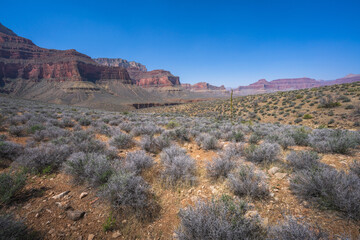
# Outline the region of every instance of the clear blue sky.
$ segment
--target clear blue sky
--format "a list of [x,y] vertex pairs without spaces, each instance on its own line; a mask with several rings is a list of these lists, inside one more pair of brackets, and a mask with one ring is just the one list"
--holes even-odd
[[137,61],[144,64],[151,70],[160,68],[169,70],[175,75],[179,75],[182,83],[193,83],[204,81],[217,85],[223,84],[230,87],[249,84],[261,78],[269,80],[288,77],[310,77],[327,80],[339,78],[349,73],[360,73],[360,1],[332,0],[321,1],[291,0],[201,1],[172,0],[164,1],[89,1],[19,1],[1,0],[0,21],[19,35],[31,39],[36,44],[42,47],[58,49],[75,49],[92,57],[122,58]]

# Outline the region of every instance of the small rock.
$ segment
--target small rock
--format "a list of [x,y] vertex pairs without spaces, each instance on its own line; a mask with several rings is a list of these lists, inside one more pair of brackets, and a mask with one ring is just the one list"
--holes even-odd
[[270,197],[274,197],[275,194],[274,193],[270,193]]
[[86,192],[82,192],[80,195],[80,199],[84,198],[89,194]]
[[309,202],[305,201],[302,202],[302,203],[304,207],[309,207]]
[[95,235],[93,234],[89,234],[88,236],[88,240],[93,240],[95,237]]
[[279,172],[274,175],[277,179],[282,179],[286,177],[288,175],[285,173],[279,173]]
[[72,220],[75,221],[79,220],[80,219],[84,216],[85,212],[77,210],[68,210],[67,213],[67,217]]
[[31,206],[31,204],[29,203],[22,208],[27,209],[29,209]]
[[41,215],[39,213],[36,213],[35,217],[37,218]]
[[194,188],[192,188],[188,190],[188,194],[191,194],[193,192]]
[[259,215],[257,211],[248,211],[245,215],[245,217],[250,218],[251,218],[255,217]]
[[56,205],[60,208],[66,210],[67,210],[72,207],[68,204],[70,203],[60,202],[55,202],[55,206]]
[[278,167],[272,167],[272,168],[268,170],[268,172],[270,175],[274,175],[276,173],[280,170]]
[[120,235],[121,237],[121,233],[118,231],[117,231],[112,234],[112,238],[118,238]]
[[52,229],[47,233],[52,234],[55,232],[55,229]]
[[59,194],[52,197],[54,199],[59,199],[67,195],[70,191],[67,191],[63,192]]
[[214,188],[213,190],[212,188],[212,194],[214,195],[218,194],[218,190]]
[[122,221],[122,224],[126,224],[127,222],[126,218],[125,220]]
[[263,218],[262,222],[263,226],[267,226],[269,221],[267,217],[265,218]]
[[193,203],[197,202],[198,198],[199,197],[193,196],[190,198]]
[[196,158],[200,158],[200,155],[196,155]]

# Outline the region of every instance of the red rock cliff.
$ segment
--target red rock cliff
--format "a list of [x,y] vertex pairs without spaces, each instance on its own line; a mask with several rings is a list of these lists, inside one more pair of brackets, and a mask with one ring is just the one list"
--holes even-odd
[[112,67],[102,66],[93,61],[91,58],[74,50],[57,50],[41,48],[35,45],[31,40],[18,36],[9,29],[0,24],[0,86],[4,86],[7,81],[12,81],[12,79],[24,79],[32,81],[38,81],[42,80],[53,81],[87,81],[96,82],[106,80],[119,80],[123,83],[128,84],[132,83],[129,75],[126,69],[121,67]]
[[176,86],[180,85],[180,80],[178,76],[173,75],[168,71],[163,70],[159,70],[147,71],[147,67],[139,63],[133,61],[129,61],[119,58],[112,59],[110,58],[96,58],[95,61],[100,64],[106,66],[121,66],[126,68],[132,80],[133,84],[147,88],[150,87],[161,87]]
[[205,82],[200,82],[192,85],[190,84],[182,84],[180,85],[186,89],[194,91],[218,90],[226,90],[223,84],[219,87],[215,86]]

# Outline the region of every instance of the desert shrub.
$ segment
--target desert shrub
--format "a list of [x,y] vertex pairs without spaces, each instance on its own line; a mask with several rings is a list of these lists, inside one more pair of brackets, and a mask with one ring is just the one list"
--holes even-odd
[[176,140],[177,138],[177,140],[182,142],[186,142],[190,141],[190,134],[188,129],[184,128],[176,128],[174,131],[174,136]]
[[302,118],[296,118],[294,121],[294,123],[298,123],[302,122]]
[[152,208],[154,204],[149,184],[147,184],[141,176],[138,176],[133,173],[123,171],[119,171],[112,175],[108,182],[103,188],[101,192],[101,196],[102,196],[110,202],[115,210],[125,210],[129,209],[133,211],[138,217],[143,218],[152,213]]
[[82,126],[89,126],[91,123],[91,119],[84,117],[83,117],[79,119],[78,123]]
[[133,125],[133,124],[126,122],[124,122],[119,125],[120,129],[128,133],[130,133],[131,129],[132,131]]
[[355,160],[350,164],[349,168],[350,166],[350,171],[355,174],[360,178],[360,162],[359,160]]
[[216,179],[220,178],[221,177],[227,177],[230,172],[236,167],[236,163],[232,160],[228,158],[217,157],[210,162],[207,163],[206,168],[208,174],[211,178]]
[[104,124],[100,124],[94,127],[94,131],[95,131],[100,134],[102,134],[108,136],[112,136],[112,131],[111,127],[107,126],[109,125]]
[[14,220],[14,218],[10,215],[5,215],[1,214],[0,217],[0,239],[3,240],[27,240],[38,239],[36,235],[29,230],[25,224],[21,221]]
[[295,145],[295,141],[290,134],[291,133],[277,131],[271,134],[267,135],[265,139],[269,142],[273,142],[277,143],[283,147],[285,149],[286,149],[290,146],[291,146]]
[[14,196],[25,186],[26,178],[25,174],[21,172],[10,174],[12,173],[8,173],[4,172],[0,174],[0,204],[6,204],[10,203]]
[[32,136],[34,140],[39,142],[44,140],[47,139],[51,140],[59,137],[65,137],[70,135],[69,131],[63,129],[55,126],[50,126],[45,129],[39,130],[35,132]]
[[63,117],[60,123],[60,126],[64,128],[65,127],[72,127],[76,124],[72,121],[72,119],[68,117],[64,117],[64,119]]
[[171,162],[174,157],[177,156],[181,156],[186,155],[186,150],[175,145],[174,145],[164,149],[163,150],[160,155],[161,159],[166,162]]
[[168,137],[161,135],[157,137],[145,135],[142,139],[140,143],[141,146],[145,151],[153,153],[157,153],[161,151],[162,149],[170,146],[170,140]]
[[1,113],[0,115],[0,131],[6,130],[5,129],[5,122],[6,122],[5,118]]
[[75,132],[79,132],[82,131],[82,127],[78,124],[75,124],[73,128],[74,133]]
[[310,114],[305,114],[303,117],[303,119],[311,119],[314,117]]
[[347,216],[354,219],[360,219],[360,178],[354,174],[347,174],[342,171],[338,171],[332,168],[323,166],[310,169],[302,170],[295,173],[290,182],[290,189],[299,197],[313,202],[324,208],[337,210],[342,212]]
[[320,104],[317,106],[320,108],[333,108],[339,106],[341,106],[341,104],[335,100],[333,98],[331,95],[327,95],[326,97],[322,97],[320,100]]
[[23,115],[18,115],[11,117],[9,120],[10,125],[14,125],[25,124],[28,120],[29,118],[27,116]]
[[281,148],[280,148],[279,144],[275,143],[271,143],[265,142],[257,146],[252,145],[245,149],[245,155],[247,160],[257,163],[270,163],[275,161],[278,160]]
[[17,158],[22,152],[23,148],[21,145],[8,141],[1,141],[0,139],[0,160],[1,158],[13,160]]
[[116,224],[116,220],[113,216],[111,212],[110,214],[106,219],[102,226],[103,227],[103,231],[106,232],[115,230]]
[[262,138],[259,134],[255,133],[253,133],[249,138],[249,143],[252,144],[257,144]]
[[166,128],[171,129],[173,129],[179,126],[179,123],[175,122],[177,121],[172,120],[170,121],[166,124]]
[[31,134],[33,134],[38,131],[40,131],[45,129],[45,126],[44,126],[40,124],[28,124],[27,132]]
[[292,167],[297,170],[308,169],[310,169],[319,165],[319,162],[320,158],[316,152],[310,151],[299,151],[297,152],[293,151],[287,156],[287,160]]
[[175,186],[180,180],[181,183],[193,185],[196,181],[195,172],[195,161],[187,155],[184,150],[174,146],[169,148],[164,149],[160,156],[161,156],[161,162],[164,166],[164,169],[162,173],[162,178],[166,185]]
[[320,228],[316,226],[316,227],[310,225],[306,222],[300,219],[296,218],[290,216],[285,219],[287,220],[282,223],[270,228],[269,233],[269,239],[278,240],[297,240],[302,239],[313,240],[317,240],[328,239],[328,235]]
[[219,156],[223,158],[227,158],[231,160],[238,160],[239,157],[241,157],[244,151],[244,143],[232,143],[228,145],[224,148],[224,150],[219,153]]
[[245,138],[244,133],[241,131],[236,131],[238,132],[234,132],[232,133],[232,137],[231,139],[236,142],[240,142],[244,140]]
[[151,156],[146,155],[145,151],[136,151],[128,153],[125,159],[125,168],[129,170],[131,172],[133,172],[137,174],[141,173],[144,170],[150,168],[155,164],[153,158],[149,157]]
[[333,118],[329,120],[328,123],[329,124],[333,124],[335,121]]
[[217,149],[218,147],[218,141],[215,137],[210,135],[210,134],[205,133],[201,133],[196,139],[197,144],[202,147],[202,148],[206,150]]
[[124,149],[132,147],[134,143],[131,136],[127,134],[120,132],[119,132],[111,139],[110,144],[118,148],[119,149]]
[[64,171],[72,176],[75,183],[81,183],[86,182],[93,186],[98,186],[102,185],[107,182],[111,175],[113,170],[109,161],[106,156],[102,154],[92,153],[77,152],[72,154],[64,164]]
[[123,121],[119,119],[115,119],[117,120],[113,120],[109,122],[109,125],[113,126],[117,126]]
[[347,102],[351,102],[351,99],[343,95],[342,95],[338,97],[337,96],[337,101]]
[[73,151],[82,152],[105,152],[106,148],[106,144],[100,141],[95,139],[95,137],[93,133],[89,131],[84,131],[80,130],[82,131],[75,131],[71,137],[67,140],[67,143],[75,150]]
[[181,240],[200,239],[262,239],[266,237],[266,230],[261,225],[259,216],[257,216],[250,218],[244,216],[249,209],[248,205],[244,202],[238,202],[233,200],[227,196],[223,196],[221,199],[212,201],[207,203],[203,202],[197,202],[195,207],[190,206],[184,209],[181,209],[179,213],[180,221],[180,227],[175,232],[176,238]]
[[242,165],[233,173],[229,175],[228,179],[230,188],[237,196],[241,197],[245,196],[253,198],[258,199],[265,197],[269,195],[269,190],[264,177],[260,172],[255,172],[255,169],[251,166]]
[[303,146],[307,146],[308,144],[308,132],[305,128],[301,127],[302,128],[297,128],[290,133],[295,142],[296,145]]
[[43,170],[46,170],[46,172],[51,172],[57,170],[60,165],[64,162],[71,153],[71,148],[67,145],[56,146],[56,145],[50,143],[46,144],[38,146],[40,147],[35,147],[25,148],[23,154],[18,157],[14,162],[14,164],[25,168],[30,171],[34,173],[42,173]]
[[20,126],[10,126],[9,129],[9,133],[14,136],[19,137],[25,136],[26,134],[26,127],[22,125]]
[[355,133],[349,131],[337,129],[338,130],[328,129],[315,129],[309,136],[309,143],[316,151],[325,153],[329,152],[332,153],[336,153],[347,154],[351,148],[355,148],[358,144],[356,140],[356,136]]
[[152,125],[154,124],[145,125],[141,124],[141,125],[133,127],[130,133],[132,136],[149,135],[153,135],[159,133],[160,133],[164,130],[162,128]]

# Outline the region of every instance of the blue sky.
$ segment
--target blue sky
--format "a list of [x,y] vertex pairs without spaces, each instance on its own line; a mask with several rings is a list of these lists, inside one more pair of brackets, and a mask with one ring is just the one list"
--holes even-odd
[[42,47],[57,49],[75,49],[92,57],[122,58],[139,62],[146,65],[148,69],[165,69],[180,77],[182,83],[192,83],[205,81],[215,85],[224,85],[230,87],[249,84],[263,78],[268,80],[291,77],[309,77],[326,80],[339,78],[351,73],[360,73],[360,1],[333,0],[321,1],[294,0],[200,1],[173,0],[165,1],[33,1],[6,1],[1,1],[0,22],[21,36],[31,39],[36,44]]

